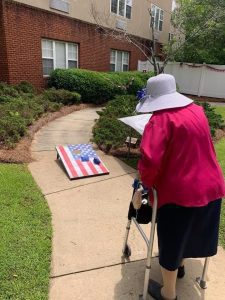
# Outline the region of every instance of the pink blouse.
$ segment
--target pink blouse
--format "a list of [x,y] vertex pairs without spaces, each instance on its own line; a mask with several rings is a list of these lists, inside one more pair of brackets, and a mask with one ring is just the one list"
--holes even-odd
[[207,205],[211,201],[221,198],[225,195],[225,185],[222,171],[217,161],[215,152],[211,138],[208,121],[201,107],[195,104],[191,104],[185,107],[163,110],[155,112],[145,128],[140,148],[143,157],[139,160],[138,167],[142,182],[147,188],[155,187],[158,194],[158,207],[168,204],[175,204],[188,207],[198,207]]

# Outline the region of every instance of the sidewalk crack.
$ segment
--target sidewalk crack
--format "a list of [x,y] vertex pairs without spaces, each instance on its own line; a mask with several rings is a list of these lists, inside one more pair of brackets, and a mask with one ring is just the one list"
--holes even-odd
[[[104,269],[121,265],[125,265],[133,263],[145,261],[147,259],[145,258],[143,259],[128,261],[126,261],[109,265],[97,267],[96,268],[92,268],[78,271],[68,273],[52,276],[50,276],[50,279],[57,279],[63,277],[79,274],[87,272],[89,272]],[[158,256],[152,256],[152,259],[158,258]]]
[[129,175],[136,174],[137,172],[136,171],[128,173],[113,177],[101,180],[94,182],[92,182],[84,184],[80,184],[80,185],[69,188],[64,189],[48,193],[44,194],[44,196],[48,196],[54,194],[55,194],[66,191],[75,189],[79,188],[83,186],[86,186],[99,183],[100,182],[111,180],[116,178],[123,177]]

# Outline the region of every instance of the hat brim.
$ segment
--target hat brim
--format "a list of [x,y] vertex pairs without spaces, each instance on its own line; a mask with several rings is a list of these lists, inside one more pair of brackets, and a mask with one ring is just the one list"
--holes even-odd
[[174,93],[163,95],[156,98],[152,98],[151,96],[147,96],[143,98],[142,98],[136,107],[136,111],[142,113],[153,112],[155,111],[167,109],[174,108],[184,107],[194,102],[192,100],[185,96],[177,92],[174,92]]

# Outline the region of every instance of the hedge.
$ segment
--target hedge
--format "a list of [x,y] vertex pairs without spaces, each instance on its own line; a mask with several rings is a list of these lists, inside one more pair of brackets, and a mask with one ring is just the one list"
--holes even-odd
[[95,126],[93,128],[93,141],[98,145],[100,149],[104,150],[105,152],[109,152],[113,147],[114,149],[123,145],[127,137],[130,133],[134,137],[141,137],[136,131],[132,130],[126,125],[119,121],[118,118],[132,115],[134,111],[137,101],[136,97],[132,95],[121,95],[123,96],[118,96],[113,100],[108,102],[105,108],[101,111],[97,112],[100,117],[96,122]]
[[[126,137],[130,135],[133,137],[137,137],[140,141],[140,136],[137,132],[132,129],[118,120],[118,118],[132,115],[135,109],[137,103],[137,99],[132,95],[126,95],[122,96],[117,96],[115,100],[109,101],[104,109],[98,113],[100,117],[97,121],[93,129],[93,140],[99,147],[101,149],[108,153],[112,149],[116,149],[121,146],[125,144]],[[197,102],[197,104],[202,106],[208,119],[211,131],[212,136],[214,136],[216,129],[220,129],[224,128],[223,120],[222,116],[216,113],[214,108],[209,104],[205,102]]]
[[59,110],[63,104],[75,104],[80,102],[80,95],[76,93],[63,90],[55,90],[53,89],[44,91],[42,94],[35,94],[35,90],[31,84],[26,82],[23,82],[13,87],[4,83],[0,83],[0,146],[8,147],[14,147],[21,137],[25,135],[29,126],[46,112],[53,112]]
[[136,95],[137,91],[145,86],[146,82],[149,77],[153,76],[152,72],[147,73],[135,72],[98,72],[80,69],[69,69],[65,70],[57,69],[52,72],[48,81],[48,87],[54,87],[57,89],[65,89],[71,91],[75,91],[81,94],[81,98],[82,102],[86,102],[90,103],[101,104],[106,102],[112,99],[117,95],[130,94]]
[[81,99],[81,95],[76,92],[72,92],[62,89],[56,90],[55,88],[51,88],[44,91],[42,97],[43,95],[43,98],[52,102],[61,103],[65,105],[79,104]]

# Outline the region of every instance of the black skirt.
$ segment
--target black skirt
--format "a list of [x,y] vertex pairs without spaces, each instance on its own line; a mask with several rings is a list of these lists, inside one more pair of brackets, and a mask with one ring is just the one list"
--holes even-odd
[[192,258],[209,257],[215,255],[217,252],[221,205],[221,198],[220,199],[210,202],[207,206],[201,207],[183,207],[172,204],[166,205],[157,210],[157,230],[158,236],[159,258],[159,262],[162,267],[168,270],[173,271],[179,267],[183,258]]

